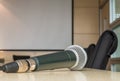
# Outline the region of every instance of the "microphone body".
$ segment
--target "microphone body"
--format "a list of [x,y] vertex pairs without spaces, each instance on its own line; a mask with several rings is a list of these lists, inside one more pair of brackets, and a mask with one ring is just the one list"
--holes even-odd
[[71,51],[62,51],[64,52],[59,52],[46,55],[44,55],[31,58],[34,59],[36,63],[36,69],[34,70],[48,70],[60,68],[68,68],[72,67],[75,63],[76,62],[76,58],[75,54]]
[[82,70],[82,69],[85,65],[87,61],[87,55],[83,48],[77,45],[74,45],[70,46],[63,51],[62,52],[58,52],[44,55],[40,55],[40,56],[33,57],[29,59],[16,60],[16,61],[6,64],[2,66],[3,71],[9,73],[24,72],[32,71],[45,70],[49,70],[61,68],[68,68],[72,70]]

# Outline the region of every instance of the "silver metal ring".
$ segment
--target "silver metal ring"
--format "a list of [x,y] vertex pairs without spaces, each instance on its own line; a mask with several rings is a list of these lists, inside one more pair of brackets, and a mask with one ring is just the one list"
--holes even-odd
[[16,61],[19,67],[18,72],[26,72],[29,68],[28,64],[26,60],[18,60]]
[[27,59],[26,61],[28,62],[30,67],[29,66],[29,71],[31,71],[35,70],[36,66],[36,62],[32,59]]

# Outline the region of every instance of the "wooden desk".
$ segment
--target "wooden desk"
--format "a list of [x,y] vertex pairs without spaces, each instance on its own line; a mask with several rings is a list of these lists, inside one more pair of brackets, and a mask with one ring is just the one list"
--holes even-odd
[[65,70],[54,70],[46,71],[42,71],[27,73],[6,73],[0,72],[0,81],[120,81],[120,72],[113,72],[100,70],[90,69],[85,69],[82,71],[72,71],[64,69]]

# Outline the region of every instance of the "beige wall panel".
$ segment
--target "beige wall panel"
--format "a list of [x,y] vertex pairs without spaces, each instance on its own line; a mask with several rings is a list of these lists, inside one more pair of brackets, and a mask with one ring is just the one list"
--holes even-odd
[[57,51],[25,51],[27,52],[23,51],[0,51],[0,59],[4,58],[6,62],[10,62],[13,61],[13,55],[24,55],[22,56],[27,55],[28,55],[32,57],[35,56],[36,56],[42,55],[49,54]]
[[102,31],[107,30],[105,29],[109,29],[109,2],[103,7],[102,12]]
[[99,0],[99,6],[103,5],[103,2],[106,0]]
[[75,7],[90,7],[88,8],[92,7],[95,8],[93,7],[98,7],[99,2],[97,1],[99,0],[74,0],[74,3]]
[[10,62],[13,61],[13,55],[31,55],[29,56],[36,54],[34,52],[30,51],[31,52],[18,51],[4,51],[2,52],[1,50],[0,54],[2,58],[3,56],[6,62]]
[[83,47],[87,47],[91,44],[94,43],[95,45],[97,41],[99,37],[99,35],[97,34],[81,34],[83,35],[79,34],[75,34],[74,37],[74,44],[75,44],[79,45]]
[[108,18],[109,20],[109,2],[103,7],[102,12],[103,18]]
[[98,8],[75,8],[74,19],[74,29],[75,31],[73,32],[78,33],[98,33],[99,31],[99,23],[97,22],[99,22],[98,18],[99,20],[99,15]]

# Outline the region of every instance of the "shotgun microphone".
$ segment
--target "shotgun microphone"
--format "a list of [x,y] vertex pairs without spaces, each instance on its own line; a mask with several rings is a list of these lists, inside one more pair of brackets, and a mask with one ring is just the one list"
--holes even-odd
[[85,51],[81,46],[76,45],[72,45],[70,46],[63,51],[59,52],[52,53],[50,54],[42,55],[34,57],[32,57],[28,59],[24,59],[13,61],[15,62],[8,63],[2,66],[1,68],[3,71],[4,72],[10,73],[25,72],[29,72],[41,70],[49,70],[63,68],[69,68],[71,70],[82,70],[84,67],[87,61],[87,55]]

